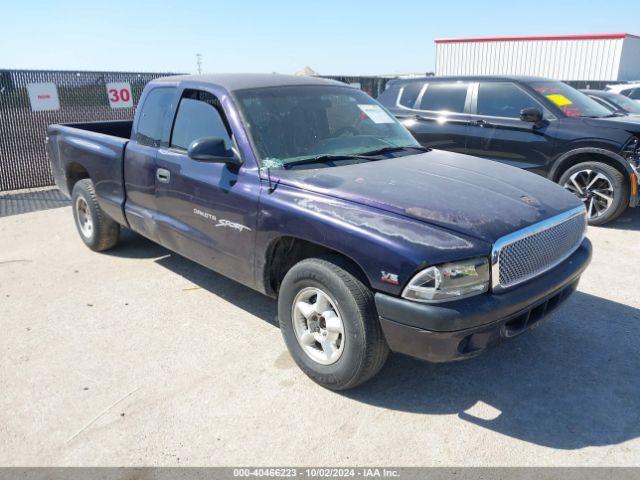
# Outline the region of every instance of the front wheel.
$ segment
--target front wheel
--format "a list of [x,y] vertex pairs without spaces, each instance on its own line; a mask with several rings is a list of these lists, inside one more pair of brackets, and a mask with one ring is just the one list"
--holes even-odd
[[363,282],[350,272],[350,268],[339,257],[324,257],[303,260],[292,267],[282,281],[278,299],[278,311],[280,328],[287,347],[297,365],[316,383],[333,390],[341,390],[355,387],[373,377],[385,363],[389,350],[380,327],[371,290]]
[[598,162],[585,162],[573,166],[563,173],[558,183],[577,196],[585,203],[589,224],[595,226],[607,223],[615,219],[625,210],[628,205],[630,193],[630,186],[626,177],[618,170],[610,165]]

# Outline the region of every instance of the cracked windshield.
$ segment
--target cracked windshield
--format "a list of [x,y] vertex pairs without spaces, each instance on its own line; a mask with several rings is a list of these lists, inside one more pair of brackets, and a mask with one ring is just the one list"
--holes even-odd
[[415,154],[420,148],[409,132],[382,107],[364,92],[347,87],[305,86],[299,87],[264,88],[236,92],[248,130],[263,167],[274,168],[286,167],[301,162],[343,159],[353,159],[352,156],[377,154],[387,152],[408,150]]

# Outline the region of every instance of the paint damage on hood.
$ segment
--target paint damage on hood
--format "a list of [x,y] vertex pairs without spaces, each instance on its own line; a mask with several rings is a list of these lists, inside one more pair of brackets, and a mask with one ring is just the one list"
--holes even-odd
[[287,185],[376,208],[441,227],[492,243],[500,237],[581,205],[576,197],[561,187],[542,177],[516,168],[476,157],[436,150],[421,154],[328,168],[310,169],[273,170],[272,177]]

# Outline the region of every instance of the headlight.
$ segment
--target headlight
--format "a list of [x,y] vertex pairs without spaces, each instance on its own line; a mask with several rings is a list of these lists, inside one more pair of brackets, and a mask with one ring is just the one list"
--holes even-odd
[[412,278],[403,291],[402,296],[407,299],[416,301],[433,303],[443,301],[460,299],[485,292],[489,289],[490,271],[488,257],[479,257],[463,261],[448,263],[429,267],[421,271]]

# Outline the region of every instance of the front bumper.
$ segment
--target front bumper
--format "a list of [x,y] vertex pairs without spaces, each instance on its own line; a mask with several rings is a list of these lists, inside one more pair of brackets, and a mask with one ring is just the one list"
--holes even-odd
[[539,325],[548,314],[565,300],[577,287],[580,276],[590,262],[592,249],[590,241],[586,238],[579,248],[567,259],[555,268],[511,290],[498,294],[487,293],[466,299],[439,304],[424,304],[376,292],[375,299],[381,325],[388,344],[391,350],[433,362],[447,362],[476,356],[487,348]]

